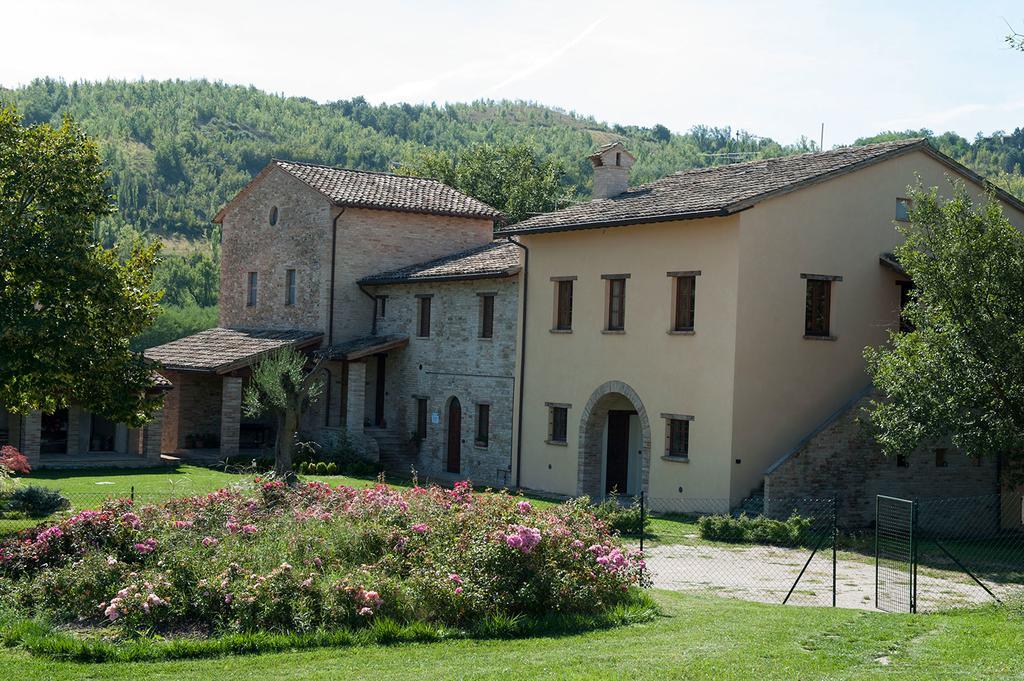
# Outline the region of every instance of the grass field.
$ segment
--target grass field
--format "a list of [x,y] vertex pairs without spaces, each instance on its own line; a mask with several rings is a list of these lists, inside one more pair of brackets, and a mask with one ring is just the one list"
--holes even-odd
[[0,675],[22,681],[41,679],[172,679],[179,681],[217,677],[228,679],[327,679],[331,678],[416,679],[465,679],[492,678],[519,679],[848,679],[881,678],[920,679],[1024,679],[1024,616],[1017,610],[989,608],[929,615],[894,615],[850,610],[767,605],[738,601],[659,592],[655,593],[664,615],[649,623],[578,635],[505,641],[493,640],[334,649],[185,661],[130,664],[70,664],[32,657],[16,649],[0,650]]

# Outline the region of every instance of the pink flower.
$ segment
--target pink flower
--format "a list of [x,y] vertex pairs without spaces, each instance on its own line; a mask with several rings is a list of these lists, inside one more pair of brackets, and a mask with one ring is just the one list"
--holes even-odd
[[373,616],[373,610],[368,607],[363,607],[358,610],[358,614],[361,616]]
[[233,600],[233,596],[231,593],[227,593],[226,595],[225,593],[224,600],[225,604],[231,604]]
[[430,528],[427,524],[422,523],[412,524],[411,529],[415,532],[421,534],[428,532]]
[[531,552],[541,540],[541,533],[539,529],[518,525],[510,525],[508,531],[504,536],[505,542],[509,547],[520,551],[525,554]]
[[321,568],[322,566],[322,561],[319,557],[315,557],[311,560],[316,567]]
[[107,556],[107,564],[111,566],[116,565],[118,561],[117,560],[114,556]]
[[120,518],[121,522],[125,523],[134,529],[139,529],[141,525],[141,520],[139,516],[134,513],[130,512],[125,512]]
[[380,596],[377,591],[368,591],[363,594],[363,599],[367,604],[371,604],[375,607],[378,607],[382,604],[383,600]]
[[449,575],[449,579],[459,585],[463,584],[463,581],[461,577],[456,573],[452,573]]
[[463,592],[463,588],[460,586],[454,590],[455,595],[459,595]]
[[182,520],[174,521],[174,527],[177,529],[185,529],[193,527],[194,523],[193,521]]
[[309,588],[313,585],[313,581],[312,577],[309,577],[301,582],[301,586],[304,588]]
[[519,512],[525,514],[529,513],[532,509],[532,504],[528,501],[524,500],[517,503],[516,507]]
[[142,555],[148,554],[154,551],[157,545],[157,542],[154,538],[150,537],[139,543],[134,544],[134,548]]
[[37,535],[36,540],[38,542],[46,542],[52,539],[59,538],[64,534],[59,526],[53,526],[44,530]]
[[210,536],[205,536],[202,541],[203,546],[207,547],[217,545],[220,541],[214,537]]
[[245,534],[251,535],[256,533],[258,529],[255,525],[251,524],[247,524],[242,526],[241,531]]

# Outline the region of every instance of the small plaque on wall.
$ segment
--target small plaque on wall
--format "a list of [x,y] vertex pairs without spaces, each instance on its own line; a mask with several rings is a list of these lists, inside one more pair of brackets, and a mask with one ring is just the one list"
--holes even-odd
[[431,415],[431,423],[437,425],[435,424],[439,424],[440,420],[439,414],[437,411],[433,411]]

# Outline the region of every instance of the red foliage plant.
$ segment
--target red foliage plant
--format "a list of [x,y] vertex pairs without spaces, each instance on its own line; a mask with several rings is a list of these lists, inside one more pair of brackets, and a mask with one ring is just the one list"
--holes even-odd
[[0,450],[0,465],[12,473],[27,475],[31,470],[28,460],[19,450],[10,445],[4,445]]

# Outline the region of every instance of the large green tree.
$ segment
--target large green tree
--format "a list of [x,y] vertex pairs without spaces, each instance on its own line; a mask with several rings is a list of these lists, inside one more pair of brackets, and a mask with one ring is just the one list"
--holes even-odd
[[962,183],[953,183],[952,199],[941,199],[937,189],[913,191],[910,221],[899,228],[906,238],[894,254],[915,285],[903,314],[914,330],[906,333],[894,332],[885,346],[864,351],[871,376],[884,397],[873,404],[871,418],[877,437],[887,454],[907,454],[925,440],[947,438],[970,455],[992,456],[1002,454],[1020,458],[1024,449],[1024,235],[1007,220],[997,199],[990,195],[985,202],[975,203]]
[[563,183],[564,172],[559,162],[553,159],[540,160],[527,145],[514,143],[504,144],[479,144],[454,154],[431,150],[426,151],[401,167],[402,173],[435,178],[500,210],[508,223],[518,222],[531,215],[551,211],[567,205],[572,195],[570,188]]
[[35,409],[50,411],[76,400],[92,411],[135,426],[148,419],[159,401],[147,392],[153,376],[140,357],[129,350],[129,340],[152,323],[160,296],[150,288],[158,245],[138,246],[124,257],[94,242],[94,223],[115,209],[97,146],[67,117],[59,128],[46,124],[24,126],[13,108],[0,108],[0,405],[21,414]]

